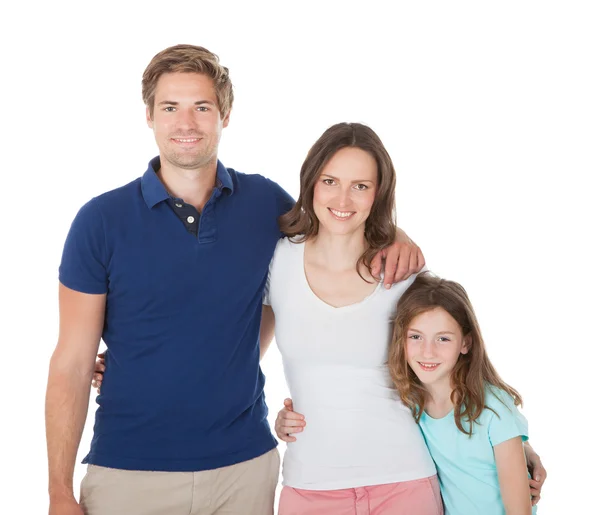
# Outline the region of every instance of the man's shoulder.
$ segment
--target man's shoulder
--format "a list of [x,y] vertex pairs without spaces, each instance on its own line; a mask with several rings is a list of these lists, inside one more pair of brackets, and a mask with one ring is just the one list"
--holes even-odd
[[108,206],[109,207],[124,203],[131,203],[131,200],[141,194],[141,177],[139,177],[126,184],[100,194],[92,199],[90,202],[94,203],[100,207]]
[[247,173],[238,171],[232,168],[226,168],[231,177],[235,187],[240,187],[243,189],[247,189],[251,188],[257,190],[262,190],[268,193],[275,193],[279,190],[284,191],[279,184],[272,180],[258,173]]

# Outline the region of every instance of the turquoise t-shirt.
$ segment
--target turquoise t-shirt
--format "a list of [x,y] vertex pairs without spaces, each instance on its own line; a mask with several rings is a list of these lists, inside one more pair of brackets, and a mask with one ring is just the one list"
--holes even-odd
[[[512,397],[502,390],[490,386],[486,394],[485,403],[495,411],[498,415],[485,408],[478,420],[478,424],[473,424],[473,433],[471,437],[459,430],[455,424],[453,411],[441,419],[433,419],[424,412],[419,423],[427,445],[436,465],[445,509],[445,515],[505,515],[492,447],[520,435],[525,442],[528,438],[528,426],[527,421],[514,404]],[[500,398],[502,402],[492,393],[492,388]],[[536,507],[532,507],[532,514],[536,514]]]

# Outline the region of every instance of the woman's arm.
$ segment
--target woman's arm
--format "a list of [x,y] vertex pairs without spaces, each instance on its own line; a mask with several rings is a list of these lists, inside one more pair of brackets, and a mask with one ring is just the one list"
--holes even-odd
[[498,475],[502,499],[507,515],[531,515],[531,502],[527,466],[521,436],[518,436],[505,441],[493,447]]
[[262,309],[262,315],[260,327],[260,334],[259,338],[260,344],[260,359],[262,360],[273,339],[275,330],[275,318],[272,306],[263,304]]
[[536,505],[539,501],[541,497],[541,491],[544,483],[547,477],[547,472],[541,461],[541,459],[531,446],[529,440],[524,443],[524,447],[528,469],[532,478],[529,480],[530,490],[532,498],[532,505]]

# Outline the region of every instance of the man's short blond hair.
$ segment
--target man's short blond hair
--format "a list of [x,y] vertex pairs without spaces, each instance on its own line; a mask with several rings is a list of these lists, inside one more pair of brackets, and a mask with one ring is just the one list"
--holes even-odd
[[221,118],[225,117],[230,112],[233,101],[233,89],[228,69],[220,64],[218,56],[203,47],[191,45],[182,44],[167,48],[154,56],[144,72],[142,80],[142,93],[143,101],[149,109],[150,116],[153,117],[154,104],[156,87],[159,79],[164,73],[199,73],[210,77],[213,81]]

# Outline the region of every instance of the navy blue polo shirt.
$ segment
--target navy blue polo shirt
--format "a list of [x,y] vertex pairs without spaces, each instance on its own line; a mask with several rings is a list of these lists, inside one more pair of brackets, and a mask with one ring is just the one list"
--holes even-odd
[[272,254],[281,235],[276,218],[292,207],[294,200],[275,183],[259,175],[246,175],[217,163],[217,184],[202,212],[196,235],[189,231],[173,209],[169,195],[155,173],[161,165],[156,157],[140,179],[90,200],[77,214],[66,240],[59,275],[62,284],[80,292],[107,295],[103,338],[108,348],[107,365],[97,409],[92,444],[84,463],[129,470],[198,471],[226,466],[257,457],[277,446],[266,419],[267,411],[263,391],[264,377],[259,365],[259,332],[263,291]]

